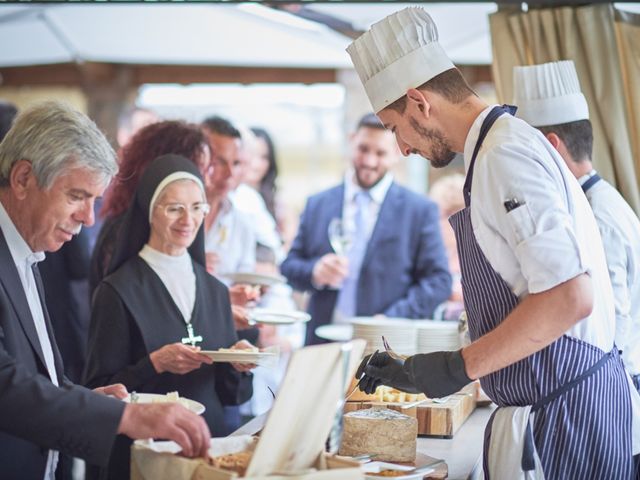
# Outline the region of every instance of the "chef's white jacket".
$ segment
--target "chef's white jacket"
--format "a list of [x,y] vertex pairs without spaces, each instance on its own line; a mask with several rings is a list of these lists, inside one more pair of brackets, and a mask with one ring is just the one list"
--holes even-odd
[[[613,295],[600,234],[591,208],[579,184],[557,152],[541,133],[520,119],[505,114],[498,118],[483,143],[475,162],[471,194],[471,219],[477,242],[490,263],[521,300],[531,293],[539,293],[550,289],[583,273],[591,275],[593,289],[593,312],[575,325],[566,333],[608,352],[613,347],[615,331],[615,315]],[[468,169],[482,122],[492,107],[487,107],[474,122],[467,136],[464,149],[465,169]],[[504,202],[514,199],[521,205],[508,212]]]
[[[632,209],[616,189],[606,181],[602,180],[593,185],[585,194],[592,208],[602,239],[614,296],[616,320],[616,329],[615,338],[616,344],[623,352],[622,356],[626,369],[633,375],[640,374],[640,221]],[[597,172],[593,171],[578,180],[581,185]]]

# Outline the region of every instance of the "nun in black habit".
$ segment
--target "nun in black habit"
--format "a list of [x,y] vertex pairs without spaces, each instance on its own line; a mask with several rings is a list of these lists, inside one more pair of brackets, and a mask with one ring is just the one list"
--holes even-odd
[[[108,274],[99,285],[93,298],[87,362],[84,377],[86,385],[91,388],[116,383],[123,383],[129,391],[163,394],[177,390],[181,397],[193,399],[205,405],[204,417],[213,436],[226,436],[223,406],[241,404],[252,396],[252,378],[247,366],[219,363],[212,364],[210,358],[198,353],[198,349],[208,350],[252,347],[247,341],[238,341],[232,317],[228,289],[205,269],[204,235],[202,224],[208,208],[200,173],[193,163],[179,155],[164,155],[152,162],[142,177],[133,201],[125,215],[124,232],[115,248]],[[129,479],[129,439],[119,436],[113,450],[108,470],[99,472],[98,478]],[[201,336],[198,347],[183,344],[183,340]]]

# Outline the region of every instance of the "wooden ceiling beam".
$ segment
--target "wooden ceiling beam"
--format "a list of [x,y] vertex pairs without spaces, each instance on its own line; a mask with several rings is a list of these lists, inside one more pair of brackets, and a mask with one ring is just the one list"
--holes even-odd
[[328,68],[320,69],[240,67],[216,66],[162,65],[129,65],[87,62],[80,64],[62,64],[16,67],[0,67],[0,86],[37,86],[54,85],[71,86],[76,85],[81,86],[87,83],[104,84],[111,83],[120,71],[127,70],[131,77],[132,85],[138,85],[151,83],[177,83],[181,84],[202,83],[239,83],[243,84],[258,83],[331,83],[337,80],[336,70]]
[[160,65],[140,65],[135,67],[135,82],[139,84],[152,83],[178,83],[182,84],[199,83],[239,83],[243,84],[260,83],[331,83],[336,81],[336,71],[332,69],[315,69],[260,67],[205,66]]

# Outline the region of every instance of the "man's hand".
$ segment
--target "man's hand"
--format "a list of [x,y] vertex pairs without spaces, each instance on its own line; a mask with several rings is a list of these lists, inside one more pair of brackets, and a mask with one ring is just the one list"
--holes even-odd
[[231,304],[243,307],[245,307],[248,302],[257,302],[260,298],[261,294],[261,290],[260,286],[254,286],[246,284],[234,284],[229,289],[230,298]]
[[323,256],[315,263],[312,273],[312,282],[314,285],[325,286],[329,286],[335,288],[339,288],[349,273],[348,258],[331,253]]
[[403,368],[404,362],[393,358],[386,352],[373,354],[373,358],[370,359],[371,355],[365,357],[362,361],[356,373],[356,378],[360,378],[364,374],[359,383],[359,389],[369,394],[373,394],[379,385],[386,385],[410,393],[421,393],[412,382],[407,373]]
[[208,364],[213,363],[212,359],[203,354],[199,353],[200,348],[186,345],[179,343],[172,343],[164,346],[150,354],[150,359],[153,366],[157,373],[168,372],[178,374],[184,374],[199,368],[203,363]]
[[119,383],[118,384],[114,384],[96,388],[92,390],[97,393],[109,396],[110,395],[116,397],[114,398],[123,399],[128,396],[128,392],[126,388],[123,384]]
[[[251,327],[254,325],[250,322],[249,315],[249,310],[241,306],[231,304],[232,317],[234,322],[235,330],[243,330]],[[260,324],[255,325],[259,328],[263,326]]]
[[211,435],[208,426],[202,418],[177,403],[159,403],[155,404],[126,404],[117,432],[133,439],[159,438],[173,440],[181,446],[183,454],[188,457],[205,457],[210,444]]

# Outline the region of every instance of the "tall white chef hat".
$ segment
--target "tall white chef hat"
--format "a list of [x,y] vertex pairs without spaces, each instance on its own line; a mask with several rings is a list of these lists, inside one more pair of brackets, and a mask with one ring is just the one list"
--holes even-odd
[[408,89],[417,87],[441,73],[455,67],[438,42],[437,27],[427,12],[420,7],[408,7],[387,17],[376,23],[366,32],[354,41],[347,49],[356,70],[363,84],[368,97],[376,113],[406,94]]
[[582,93],[573,61],[567,60],[530,66],[524,66],[514,67],[513,73],[514,89],[514,104],[518,106],[517,115],[535,127],[555,125],[589,119],[589,113],[586,99]]

